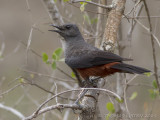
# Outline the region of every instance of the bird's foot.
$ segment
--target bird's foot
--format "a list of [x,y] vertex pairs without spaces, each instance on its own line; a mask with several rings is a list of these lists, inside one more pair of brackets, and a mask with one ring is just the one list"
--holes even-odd
[[98,80],[102,77],[90,77],[89,79],[89,83],[95,87],[97,86]]

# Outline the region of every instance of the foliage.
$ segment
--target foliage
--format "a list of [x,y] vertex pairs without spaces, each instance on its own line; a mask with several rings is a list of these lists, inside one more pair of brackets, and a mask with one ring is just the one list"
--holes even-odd
[[137,92],[133,92],[130,98],[128,99],[133,100],[137,97],[138,93]]
[[149,89],[148,91],[150,95],[150,96],[152,99],[156,99],[157,97],[158,95],[159,97],[159,93],[158,86],[156,80],[153,80],[152,84],[153,88],[154,89]]
[[71,76],[72,78],[76,78],[75,74],[73,73],[75,72],[71,72]]
[[64,59],[60,59],[61,56],[63,52],[62,48],[58,48],[53,52],[52,56],[52,60],[50,60],[48,59],[48,55],[46,53],[42,53],[42,57],[43,61],[47,64],[51,64],[52,69],[55,70],[57,65],[56,62],[60,61],[64,61]]
[[106,107],[109,112],[106,117],[106,120],[109,120],[110,116],[114,113],[115,113],[115,108],[113,103],[109,102],[106,104]]
[[[85,10],[85,6],[88,4],[85,2],[80,2],[81,6],[80,7],[81,12],[83,12]],[[88,1],[92,1],[90,0],[85,0]]]

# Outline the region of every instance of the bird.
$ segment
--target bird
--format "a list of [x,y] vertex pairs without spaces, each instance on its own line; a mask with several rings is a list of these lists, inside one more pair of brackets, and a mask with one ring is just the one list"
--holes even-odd
[[64,51],[65,61],[65,62],[70,68],[74,70],[85,80],[89,80],[92,76],[96,77],[103,78],[118,72],[119,73],[124,73],[139,74],[143,74],[151,71],[147,69],[132,65],[124,63],[124,61],[129,61],[132,59],[124,58],[111,52],[109,52],[101,50],[86,42],[81,33],[79,29],[76,24],[66,24],[58,26],[59,25],[53,25],[52,23],[51,27],[52,26],[56,29],[50,30],[48,31],[50,31],[58,33],[63,39],[62,40],[62,47]]

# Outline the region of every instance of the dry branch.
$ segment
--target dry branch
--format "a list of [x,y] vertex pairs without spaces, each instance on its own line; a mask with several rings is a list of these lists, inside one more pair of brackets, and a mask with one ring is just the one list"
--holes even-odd
[[115,48],[115,44],[117,39],[117,35],[118,31],[122,16],[124,11],[125,5],[126,0],[113,0],[112,3],[112,4],[116,6],[116,7],[112,9],[109,13],[108,18],[107,20],[105,29],[102,44],[101,42],[101,46],[104,50],[113,52]]

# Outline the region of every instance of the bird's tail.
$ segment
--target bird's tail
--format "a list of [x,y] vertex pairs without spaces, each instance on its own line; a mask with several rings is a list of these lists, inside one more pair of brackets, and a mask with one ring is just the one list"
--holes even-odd
[[123,72],[130,73],[143,74],[144,73],[151,72],[151,71],[144,68],[139,67],[127,64],[123,63],[119,63],[121,64],[116,64],[111,67],[112,68],[120,70]]

